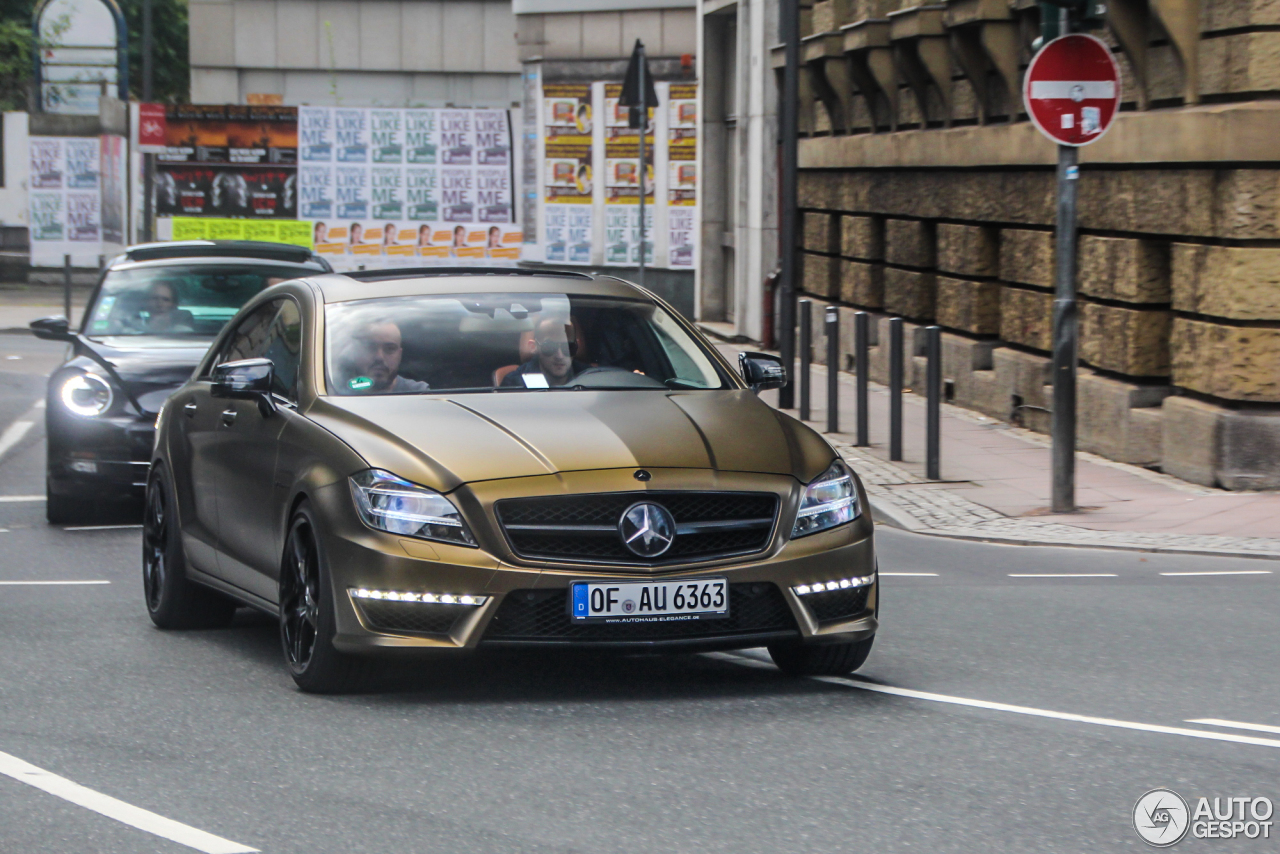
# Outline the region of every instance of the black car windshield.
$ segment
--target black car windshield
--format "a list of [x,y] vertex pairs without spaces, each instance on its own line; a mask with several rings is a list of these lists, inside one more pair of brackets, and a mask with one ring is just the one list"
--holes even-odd
[[143,267],[109,272],[88,315],[86,333],[92,336],[191,335],[215,336],[250,298],[270,285],[318,271],[296,267],[248,264],[192,264]]
[[649,301],[554,294],[501,294],[417,296],[360,300],[331,304],[326,307],[326,369],[329,392],[336,395],[591,389],[710,389],[727,387],[711,357],[677,320],[659,306]]

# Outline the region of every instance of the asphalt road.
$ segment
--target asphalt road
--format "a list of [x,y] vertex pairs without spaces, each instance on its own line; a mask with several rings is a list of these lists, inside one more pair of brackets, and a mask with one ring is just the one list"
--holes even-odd
[[[856,679],[833,682],[785,679],[756,653],[662,658],[491,654],[391,671],[367,694],[333,698],[299,694],[283,669],[273,622],[245,611],[228,630],[166,634],[151,627],[141,601],[138,529],[67,530],[46,526],[39,501],[8,499],[42,493],[42,427],[37,422],[0,460],[0,581],[94,581],[106,584],[0,584],[0,773],[0,852],[187,852],[198,850],[289,852],[922,852],[1138,851],[1146,848],[1131,826],[1133,804],[1146,790],[1167,785],[1187,797],[1280,797],[1280,733],[1186,722],[1211,718],[1280,728],[1276,651],[1280,646],[1280,568],[1274,562],[965,543],[879,530],[884,625],[874,653]],[[31,411],[48,348],[0,336],[0,353],[25,357],[0,364],[0,430]],[[178,822],[162,837],[92,810],[121,813],[121,802]],[[1186,839],[1178,848],[1190,851],[1275,851],[1277,841]],[[1167,575],[1161,573],[1265,571],[1271,574]],[[26,770],[19,760],[85,788]]]

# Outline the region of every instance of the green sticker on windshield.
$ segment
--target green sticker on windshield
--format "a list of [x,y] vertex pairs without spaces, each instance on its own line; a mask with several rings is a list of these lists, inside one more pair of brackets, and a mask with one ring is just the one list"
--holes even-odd
[[373,383],[370,377],[354,377],[348,381],[349,388],[353,390],[363,390],[371,387]]

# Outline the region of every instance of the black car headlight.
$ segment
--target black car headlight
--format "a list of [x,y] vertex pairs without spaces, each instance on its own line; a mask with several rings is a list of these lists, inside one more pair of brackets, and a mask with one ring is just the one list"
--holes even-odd
[[110,383],[96,375],[88,373],[74,373],[62,380],[58,392],[57,397],[66,409],[76,415],[83,417],[95,417],[107,411],[113,402],[114,395]]
[[476,542],[456,506],[447,498],[434,490],[414,484],[383,470],[370,469],[349,477],[352,495],[358,512],[363,522],[374,529],[412,537],[474,547]]
[[842,461],[837,460],[825,472],[806,487],[792,533],[792,539],[829,529],[851,521],[861,514],[851,472]]

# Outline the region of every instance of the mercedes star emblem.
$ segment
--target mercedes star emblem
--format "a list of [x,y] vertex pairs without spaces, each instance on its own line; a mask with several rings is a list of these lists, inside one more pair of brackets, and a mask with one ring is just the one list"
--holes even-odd
[[645,558],[655,558],[666,552],[670,547],[674,539],[676,526],[673,517],[665,507],[653,503],[641,502],[631,506],[622,515],[618,524],[618,530],[624,545],[636,555]]

